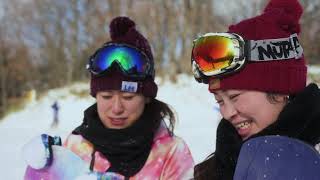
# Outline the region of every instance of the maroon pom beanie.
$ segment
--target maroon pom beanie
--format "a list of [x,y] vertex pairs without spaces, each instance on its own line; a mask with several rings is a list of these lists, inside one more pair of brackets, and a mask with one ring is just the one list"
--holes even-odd
[[[94,98],[96,96],[97,92],[107,90],[116,90],[140,93],[147,97],[155,98],[157,94],[158,87],[154,81],[154,77],[148,77],[143,80],[137,81],[132,78],[126,76],[119,71],[112,71],[102,76],[95,76],[91,73],[91,94]],[[145,53],[148,57],[151,62],[150,62],[153,66],[154,61],[151,49],[147,39],[136,30],[134,21],[127,17],[115,17],[111,22],[109,26],[110,32],[111,41],[106,43],[117,43],[130,45],[135,47]],[[125,87],[130,87],[129,90]]]
[[[219,89],[224,90],[231,89],[254,90],[268,92],[287,94],[294,94],[302,90],[306,85],[306,81],[307,69],[303,55],[301,58],[295,59],[256,62],[250,62],[246,64],[244,68],[237,73],[219,79],[215,78],[211,78],[209,81],[209,91],[212,92]],[[300,27],[299,20],[302,14],[303,10],[298,0],[271,0],[266,7],[261,15],[248,19],[242,21],[234,25],[229,26],[229,32],[238,34],[247,40],[258,40],[269,39],[288,38],[291,34],[300,34]]]

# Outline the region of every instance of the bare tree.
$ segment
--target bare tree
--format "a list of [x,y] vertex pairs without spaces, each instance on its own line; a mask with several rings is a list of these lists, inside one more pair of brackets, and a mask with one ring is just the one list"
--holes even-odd
[[[0,96],[0,117],[5,113],[7,105],[7,92],[6,83],[8,71],[7,66],[8,61],[7,58],[7,48],[5,47],[6,43],[4,41],[5,33],[5,29],[0,27]],[[3,22],[4,24],[7,22]]]
[[[214,0],[141,0],[137,1],[131,0],[73,0],[69,1],[59,0],[54,1],[46,0],[31,0],[27,1],[13,0],[2,0],[4,12],[1,19],[0,36],[0,111],[4,111],[3,107],[7,105],[10,96],[19,96],[25,89],[34,88],[39,91],[45,91],[49,88],[61,86],[77,80],[88,80],[88,74],[85,70],[85,65],[90,55],[105,42],[109,41],[109,22],[116,16],[128,16],[136,22],[138,30],[149,40],[154,54],[156,71],[158,76],[171,76],[174,81],[176,74],[183,73],[191,74],[190,58],[193,41],[198,35],[208,32],[227,31],[228,25],[250,17],[260,14],[268,0],[253,0],[249,1],[239,0],[222,1]],[[318,20],[320,16],[320,2],[313,0],[301,0],[304,8],[304,13],[301,21],[302,27],[301,41],[304,47],[306,59],[311,63],[319,63],[318,59],[320,50],[319,40],[320,26]]]
[[312,64],[315,63],[319,64],[320,62],[319,58],[320,46],[319,42],[320,38],[319,34],[320,32],[320,24],[319,20],[320,16],[320,3],[319,1],[311,0],[306,0],[302,1],[304,9],[304,11],[301,23],[302,28],[301,39],[304,49],[304,54],[306,58],[305,58],[308,62]]

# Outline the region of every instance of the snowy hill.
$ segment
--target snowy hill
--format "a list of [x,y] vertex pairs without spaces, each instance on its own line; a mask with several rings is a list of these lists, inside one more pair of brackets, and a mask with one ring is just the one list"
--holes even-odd
[[[10,115],[4,118],[0,123],[0,140],[1,144],[0,153],[0,159],[1,179],[19,180],[22,179],[26,165],[21,156],[21,149],[24,144],[34,137],[43,133],[61,136],[63,140],[70,132],[82,122],[83,112],[88,106],[94,103],[95,99],[89,96],[84,98],[80,98],[72,95],[71,91],[84,90],[89,88],[89,84],[76,84],[72,86],[60,89],[51,90],[45,97],[38,101],[31,102],[24,110]],[[215,133],[217,124],[220,118],[218,111],[218,106],[214,102],[214,97],[207,91],[207,86],[196,82],[192,77],[182,76],[178,76],[178,84],[174,84],[157,80],[157,84],[160,84],[159,90],[157,98],[167,103],[173,107],[177,113],[178,117],[175,133],[186,141],[190,148],[196,163],[200,162],[207,157],[210,153],[214,151],[215,143]],[[57,99],[60,106],[60,122],[57,128],[49,128],[52,122],[53,116],[51,105]]]

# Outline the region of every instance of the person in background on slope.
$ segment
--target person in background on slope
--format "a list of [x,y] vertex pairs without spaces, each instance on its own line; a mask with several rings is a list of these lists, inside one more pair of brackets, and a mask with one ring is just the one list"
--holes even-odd
[[58,126],[59,120],[59,109],[60,109],[59,105],[57,101],[55,101],[52,105],[51,107],[53,111],[53,120],[51,126],[53,128]]
[[[204,161],[196,166],[194,173],[195,179],[213,179],[221,180],[242,179],[235,172],[236,168],[241,170],[237,162],[242,145],[258,138],[261,143],[262,137],[271,135],[290,137],[303,142],[305,146],[310,146],[315,150],[319,147],[320,139],[320,91],[317,85],[313,83],[306,86],[307,69],[302,48],[298,40],[300,29],[299,20],[302,14],[303,10],[298,0],[270,0],[261,15],[242,21],[229,27],[228,32],[222,33],[208,33],[194,40],[191,62],[195,79],[199,82],[208,84],[209,90],[214,96],[219,106],[223,118],[217,127],[216,148],[215,152]],[[259,167],[248,169],[257,171],[261,169],[268,170],[269,174],[262,174],[263,179],[276,172],[279,166],[270,167]],[[319,166],[311,172],[319,178]],[[290,164],[282,164],[282,168],[291,168]],[[290,145],[286,150],[296,152]],[[267,166],[267,161],[259,164]],[[287,173],[288,169],[279,172]],[[258,148],[254,153],[259,154]],[[243,154],[249,151],[244,149]],[[240,161],[246,161],[245,157]],[[290,171],[294,174],[299,172]]]
[[[161,179],[166,180],[170,179],[181,180],[188,179],[193,176],[193,172],[194,162],[187,144],[180,138],[174,135],[173,130],[175,121],[175,117],[173,112],[167,104],[156,99],[157,91],[157,86],[154,80],[155,76],[154,61],[150,46],[146,38],[136,30],[134,21],[127,17],[115,17],[110,24],[110,29],[111,41],[104,43],[90,58],[87,67],[91,74],[91,95],[96,98],[96,103],[84,111],[84,116],[83,123],[72,132],[67,138],[63,145],[78,155],[90,165],[90,170],[95,172],[106,173],[105,178],[109,172],[113,178],[124,179]],[[170,125],[167,127],[164,121],[166,117],[169,121]]]

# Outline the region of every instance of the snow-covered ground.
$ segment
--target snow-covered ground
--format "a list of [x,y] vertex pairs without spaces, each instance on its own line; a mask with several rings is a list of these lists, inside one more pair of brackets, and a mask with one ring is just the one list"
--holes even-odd
[[319,74],[320,76],[320,65],[314,65],[312,66],[308,66],[308,72],[312,74]]
[[[38,101],[31,102],[24,110],[11,114],[0,121],[0,140],[1,144],[0,153],[0,179],[21,180],[23,176],[26,165],[21,154],[21,150],[24,144],[34,137],[43,133],[47,133],[51,135],[59,135],[63,139],[76,127],[82,122],[83,112],[86,108],[94,102],[94,98],[88,97],[84,98],[80,98],[70,94],[70,91],[89,89],[89,84],[76,84],[72,86],[60,89],[52,90],[45,97]],[[167,81],[156,80],[160,86],[157,98],[171,105],[177,113],[178,117],[178,122],[176,126],[176,135],[182,137],[188,144],[196,163],[200,162],[208,156],[214,150],[216,126],[220,118],[218,111],[218,107],[212,95],[208,91],[206,85],[197,83],[192,77],[182,76],[178,76],[178,83],[174,84]],[[51,105],[57,99],[60,106],[60,122],[58,127],[54,129],[50,128],[52,122],[53,116]]]

